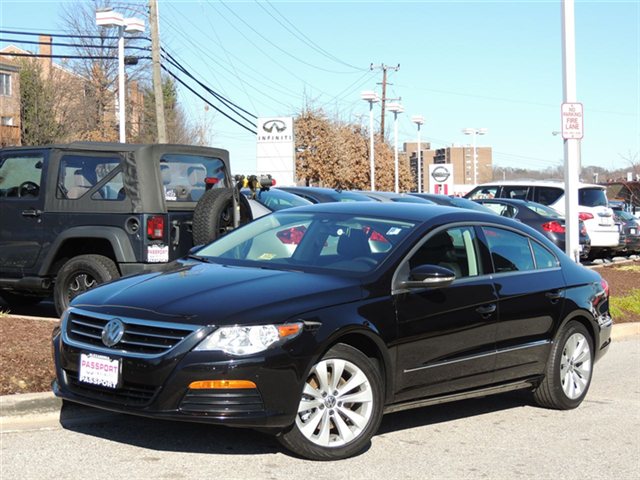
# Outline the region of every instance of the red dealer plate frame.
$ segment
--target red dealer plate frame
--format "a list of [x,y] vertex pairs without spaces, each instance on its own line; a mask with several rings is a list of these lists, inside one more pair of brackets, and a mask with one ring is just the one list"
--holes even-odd
[[121,382],[121,360],[111,358],[107,356],[88,353],[81,353],[79,361],[79,373],[78,377],[80,382],[83,383],[102,387],[112,389],[118,388]]

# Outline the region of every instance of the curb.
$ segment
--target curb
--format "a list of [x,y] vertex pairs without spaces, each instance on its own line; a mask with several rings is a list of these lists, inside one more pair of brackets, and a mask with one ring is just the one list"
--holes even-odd
[[[9,417],[49,413],[60,411],[63,402],[51,392],[38,393],[18,394],[0,396],[0,419],[5,419]],[[614,342],[633,338],[640,337],[640,322],[617,324],[613,326],[611,337]]]

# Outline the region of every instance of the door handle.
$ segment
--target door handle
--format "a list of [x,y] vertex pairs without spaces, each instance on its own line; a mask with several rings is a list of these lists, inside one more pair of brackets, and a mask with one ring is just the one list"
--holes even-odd
[[545,293],[545,297],[549,299],[552,303],[555,303],[563,297],[563,292],[559,290],[553,290],[555,291],[550,291]]
[[487,317],[496,311],[496,304],[489,304],[477,308],[476,311],[478,313],[484,317],[486,318]]
[[37,217],[41,216],[42,212],[41,210],[35,209],[26,209],[28,210],[24,210],[21,212],[22,216],[27,217]]

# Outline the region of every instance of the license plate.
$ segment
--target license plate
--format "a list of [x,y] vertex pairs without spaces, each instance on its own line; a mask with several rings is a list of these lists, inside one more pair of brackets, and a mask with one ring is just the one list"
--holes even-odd
[[114,389],[118,387],[120,378],[120,360],[101,355],[83,353],[80,357],[79,374],[79,381],[85,383]]
[[637,232],[636,228],[630,228],[630,233],[631,235],[635,235]]

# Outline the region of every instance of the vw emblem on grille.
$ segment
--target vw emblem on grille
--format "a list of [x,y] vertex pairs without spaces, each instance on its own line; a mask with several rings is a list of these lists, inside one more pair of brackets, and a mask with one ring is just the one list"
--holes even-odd
[[125,332],[125,328],[124,324],[121,320],[117,318],[112,318],[105,326],[102,331],[101,338],[104,345],[108,347],[112,347],[118,343],[122,338]]

